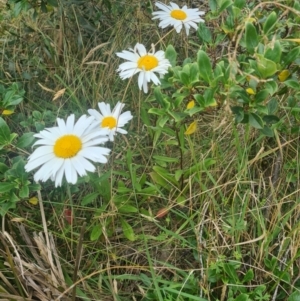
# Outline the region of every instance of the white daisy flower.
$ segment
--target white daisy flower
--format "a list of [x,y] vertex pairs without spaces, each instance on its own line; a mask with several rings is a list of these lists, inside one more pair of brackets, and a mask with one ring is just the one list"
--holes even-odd
[[107,128],[109,132],[109,140],[112,141],[114,140],[114,135],[118,132],[122,134],[127,134],[127,131],[121,128],[133,118],[130,111],[127,111],[121,114],[122,109],[124,108],[125,104],[118,102],[112,111],[111,110],[110,105],[103,102],[99,102],[98,106],[100,110],[100,114],[96,109],[89,109],[87,112],[97,120],[97,126],[101,128]]
[[124,50],[116,55],[124,59],[128,60],[128,62],[122,63],[117,70],[121,78],[124,79],[131,78],[134,74],[139,73],[138,81],[139,89],[141,90],[143,86],[143,90],[146,94],[148,91],[148,87],[147,83],[151,81],[156,85],[160,84],[160,81],[155,73],[159,73],[160,77],[167,73],[168,69],[171,65],[168,59],[165,58],[165,54],[162,50],[155,52],[154,46],[152,43],[152,51],[147,52],[145,46],[142,44],[137,43],[133,49],[129,48],[130,51]]
[[196,8],[194,9],[187,8],[186,4],[181,8],[176,4],[171,1],[169,6],[164,4],[161,2],[156,2],[155,5],[162,10],[152,13],[154,17],[151,19],[160,19],[159,27],[164,28],[170,25],[174,27],[177,33],[179,33],[184,25],[187,35],[189,35],[189,30],[191,26],[196,30],[198,26],[197,23],[204,21],[200,16],[206,13]]
[[40,139],[33,145],[41,145],[29,156],[27,164],[25,166],[25,170],[29,172],[40,166],[39,170],[33,175],[36,182],[40,181],[44,182],[50,179],[55,181],[55,186],[61,186],[63,177],[65,174],[66,181],[73,184],[77,182],[78,175],[83,176],[87,174],[87,171],[94,172],[96,167],[90,161],[102,163],[108,162],[106,156],[110,153],[110,149],[97,146],[109,140],[107,136],[108,132],[106,128],[95,131],[95,117],[82,115],[74,125],[75,117],[73,113],[65,121],[57,117],[57,127],[47,128],[34,136]]

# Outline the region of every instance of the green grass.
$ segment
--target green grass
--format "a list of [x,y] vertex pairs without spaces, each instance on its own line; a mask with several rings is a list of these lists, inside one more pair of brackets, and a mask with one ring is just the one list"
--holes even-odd
[[[136,77],[122,82],[116,72],[120,62],[115,53],[134,46],[136,42],[155,43],[157,49],[165,49],[170,43],[177,50],[179,67],[187,56],[195,61],[199,47],[207,52],[214,68],[223,57],[234,63],[243,53],[245,46],[233,43],[232,38],[242,38],[238,30],[225,34],[223,28],[228,27],[229,9],[213,13],[207,4],[199,5],[208,15],[206,23],[212,34],[213,41],[220,39],[219,43],[204,43],[193,30],[188,38],[184,35],[159,29],[151,19],[151,5],[133,1],[111,1],[111,11],[105,3],[69,5],[62,1],[60,6],[45,14],[38,13],[35,20],[29,10],[12,19],[12,11],[5,7],[0,11],[2,29],[0,33],[1,53],[0,83],[7,87],[17,81],[26,92],[23,102],[17,106],[13,115],[3,116],[11,131],[20,137],[25,133],[52,126],[57,116],[64,118],[71,113],[79,116],[102,101],[114,104],[118,101],[123,101],[135,117],[127,127],[128,135],[120,135],[108,145],[112,152],[108,163],[74,185],[57,188],[49,181],[41,185],[42,208],[29,202],[29,197],[38,197],[37,192],[31,190],[28,198],[21,198],[2,219],[0,238],[0,300],[155,300],[164,301],[195,300],[199,301],[216,300],[297,300],[300,294],[299,261],[299,120],[297,112],[291,112],[287,98],[299,92],[290,89],[278,96],[280,100],[277,114],[281,119],[273,137],[266,137],[252,124],[236,123],[230,106],[236,105],[229,88],[218,95],[216,107],[209,107],[184,120],[180,127],[154,114],[149,114],[149,108],[160,108],[152,88],[147,95],[137,89]],[[295,7],[291,0],[274,4],[280,16],[278,31],[283,31],[285,20],[289,36],[296,38],[299,27],[299,14],[291,15],[291,10],[280,6]],[[12,143],[1,150],[1,161],[12,168],[16,156],[21,156],[26,159],[33,143],[18,148]],[[269,15],[274,8],[271,3],[257,3],[248,1],[241,18],[249,17],[253,8],[258,20],[262,14]],[[193,120],[197,120],[197,132],[188,136],[183,133]],[[290,68],[299,78],[299,63],[290,63]],[[71,210],[74,218],[72,224],[68,223],[66,210]],[[249,84],[236,72],[236,83]],[[59,98],[53,100],[56,93],[65,90]],[[261,30],[264,20],[254,24]],[[169,90],[163,97],[170,97],[173,92]],[[189,99],[185,98],[181,108],[185,106]]]

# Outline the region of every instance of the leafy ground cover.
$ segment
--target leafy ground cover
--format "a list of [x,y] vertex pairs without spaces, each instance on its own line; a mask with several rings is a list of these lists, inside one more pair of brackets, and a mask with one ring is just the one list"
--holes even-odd
[[[176,2],[205,12],[200,23],[186,35],[185,29],[177,33],[172,26],[162,29],[151,13],[158,10],[153,1],[22,1],[1,2],[0,19],[1,23],[0,118],[0,211],[1,217],[0,300],[158,300],[162,301],[185,300],[210,301],[283,300],[294,301],[300,299],[299,254],[299,131],[300,1],[271,1],[220,0]],[[75,185],[65,182],[57,188],[52,180],[36,183],[33,178],[34,172],[26,172],[24,167],[33,151],[34,135],[42,130],[55,126],[57,117],[65,119],[72,113],[78,118],[100,102],[116,105],[119,100],[126,105],[124,111],[131,111],[133,118],[125,127],[127,135],[118,134],[104,145],[111,150],[107,164],[98,164],[96,172],[80,177]],[[154,43],[155,51],[163,50],[171,66],[158,85],[148,84],[148,94],[138,88],[137,75],[123,81],[116,70],[124,60],[115,54],[142,42],[149,51]]]

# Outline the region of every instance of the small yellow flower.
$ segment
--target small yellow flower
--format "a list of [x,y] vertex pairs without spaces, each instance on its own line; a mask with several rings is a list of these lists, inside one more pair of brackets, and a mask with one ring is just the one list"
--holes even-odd
[[290,75],[290,74],[289,70],[285,69],[286,70],[282,70],[278,75],[278,78],[280,82],[282,82],[286,80]]
[[193,100],[188,103],[186,108],[189,109],[190,109],[194,108],[195,104],[195,101]]
[[7,116],[12,114],[15,112],[12,110],[3,110],[2,112],[2,116],[3,115]]
[[39,202],[37,197],[32,197],[27,201],[31,204],[34,205],[34,206],[38,204],[38,202]]
[[254,95],[257,93],[251,88],[247,88],[246,91],[249,95]]
[[184,134],[186,135],[190,135],[194,133],[196,131],[197,127],[197,122],[195,121],[193,121],[188,127]]

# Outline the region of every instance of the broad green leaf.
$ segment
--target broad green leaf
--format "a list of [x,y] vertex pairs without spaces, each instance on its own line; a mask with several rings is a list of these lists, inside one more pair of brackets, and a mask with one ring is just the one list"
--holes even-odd
[[284,54],[282,58],[283,62],[282,66],[287,69],[289,68],[286,68],[300,56],[300,46],[294,48],[290,51],[289,52]]
[[133,241],[135,240],[135,235],[133,229],[126,220],[122,219],[121,220],[121,224],[123,232],[125,236],[128,240]]
[[267,18],[263,26],[263,30],[264,34],[268,34],[273,28],[276,24],[278,20],[277,15],[275,11],[273,11]]
[[259,91],[255,96],[255,102],[258,103],[262,102],[266,100],[269,94],[269,91],[264,89],[264,90]]
[[270,60],[265,58],[261,55],[260,54],[256,54],[257,63],[257,67],[263,78],[267,78],[272,76],[273,75],[278,71],[276,63]]
[[287,86],[296,90],[300,90],[299,80],[298,82],[298,80],[290,79],[285,81],[284,80],[284,84]]
[[11,133],[9,128],[5,121],[5,120],[0,117],[0,144],[6,144],[10,142],[10,135]]
[[192,65],[191,63],[190,70],[190,82],[193,83],[198,82],[199,78],[199,71],[197,63],[193,63]]
[[220,6],[218,10],[219,14],[220,13],[233,4],[234,3],[230,0],[220,0],[219,2],[219,6]]
[[256,29],[254,25],[250,22],[246,22],[245,37],[246,47],[247,49],[251,54],[255,52],[254,51],[255,48],[258,44],[258,37]]
[[272,98],[268,103],[267,106],[268,110],[268,114],[270,114],[270,115],[275,113],[277,111],[278,107],[278,102],[276,98]]
[[85,196],[81,201],[81,205],[84,206],[85,206],[93,202],[99,195],[100,194],[96,192],[92,192],[94,193],[91,193]]
[[90,240],[93,241],[98,240],[99,238],[102,234],[102,226],[100,224],[96,224],[98,225],[93,226],[90,236]]
[[190,83],[189,76],[187,73],[183,72],[179,72],[180,78],[181,81],[184,86],[189,87]]
[[235,121],[238,123],[242,122],[242,121],[244,118],[244,111],[243,107],[237,106],[230,106],[231,110],[235,116]]
[[263,120],[266,124],[274,124],[280,121],[279,117],[278,117],[274,115],[266,115],[262,118]]
[[0,182],[0,193],[10,192],[13,189],[17,187],[17,184],[15,183],[4,182]]
[[164,96],[161,92],[160,87],[155,87],[154,90],[154,95],[158,103],[165,109],[169,109],[170,105],[170,103]]
[[202,79],[208,83],[210,83],[212,79],[212,68],[211,63],[207,54],[203,50],[199,50],[197,56],[197,61],[199,70],[199,74]]
[[252,300],[250,299],[248,294],[245,294],[243,293],[241,294],[233,300],[237,301],[248,301]]
[[287,301],[300,301],[300,292],[298,291],[293,292],[288,298]]
[[279,63],[281,61],[281,57],[282,51],[281,45],[279,41],[275,41],[274,45],[270,48],[267,49],[264,55],[265,58],[270,60],[276,63]]
[[21,199],[28,198],[29,196],[29,187],[26,185],[24,185],[24,187],[23,185],[19,191],[19,196]]
[[262,121],[261,117],[254,113],[249,113],[249,124],[255,128],[260,129],[262,129],[264,126],[263,119]]
[[247,0],[235,0],[233,4],[234,6],[239,8],[242,9],[245,7],[246,1]]
[[200,22],[199,25],[197,32],[198,36],[200,40],[200,42],[205,43],[209,43],[209,45],[212,41],[212,37],[210,29],[208,28],[204,22]]
[[172,45],[168,45],[165,52],[165,56],[170,62],[172,66],[172,67],[176,66],[176,62],[177,54],[175,49]]
[[32,145],[32,144],[34,140],[35,139],[33,135],[35,134],[32,132],[27,132],[29,133],[25,133],[18,139],[16,147],[17,146],[19,148],[25,148]]
[[249,269],[246,273],[243,278],[242,283],[246,283],[251,281],[254,277],[254,274],[253,269]]

